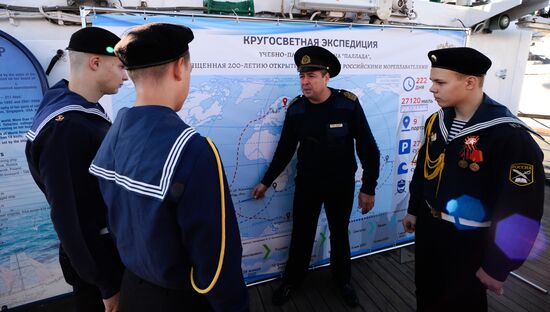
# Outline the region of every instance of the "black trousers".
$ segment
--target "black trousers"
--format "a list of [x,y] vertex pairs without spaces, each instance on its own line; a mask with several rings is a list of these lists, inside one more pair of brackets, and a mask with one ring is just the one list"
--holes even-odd
[[331,250],[330,265],[333,277],[338,284],[342,285],[350,282],[351,272],[350,247],[348,233],[349,220],[353,204],[355,189],[355,182],[353,178],[328,185],[322,185],[315,181],[304,181],[297,178],[293,207],[293,226],[289,251],[289,256],[286,266],[284,276],[285,282],[294,285],[300,285],[306,277],[308,270],[319,217],[322,205],[324,205],[330,232],[330,242]]
[[59,247],[59,260],[65,281],[73,287],[73,293],[75,301],[75,307],[74,311],[79,312],[104,312],[105,310],[100,291],[96,286],[88,283],[81,279],[73,268],[69,258],[61,245]]
[[417,221],[415,241],[415,275],[417,306],[417,312],[455,311],[484,312],[488,310],[486,292],[485,288],[475,275],[482,263],[485,233],[486,229],[460,230],[451,222],[434,218],[429,212],[428,207],[424,207],[417,217]]
[[128,270],[126,270],[123,277],[121,288],[121,292],[119,310],[121,312],[151,312],[194,311],[198,312],[207,311],[213,311],[210,306],[205,297],[192,290],[185,289],[170,289],[159,286],[149,282],[141,278]]

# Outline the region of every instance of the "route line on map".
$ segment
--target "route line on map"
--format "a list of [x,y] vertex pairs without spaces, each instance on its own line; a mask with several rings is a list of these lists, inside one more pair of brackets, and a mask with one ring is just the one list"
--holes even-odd
[[[236,214],[240,217],[246,219],[244,222],[251,220],[260,220],[269,221],[273,221],[277,218],[268,219],[268,218],[255,217],[259,214],[266,210],[269,205],[271,202],[275,194],[273,194],[269,199],[262,209],[258,210],[256,213],[251,216],[246,216],[236,211]],[[240,206],[239,209],[240,211]]]
[[[241,207],[240,205],[236,211],[236,215],[246,220],[238,223],[241,223],[252,220],[256,220],[273,221],[279,218],[280,217],[270,218],[272,219],[257,217],[257,216],[266,210],[277,193],[282,193],[290,189],[292,187],[287,187],[280,191],[274,191],[274,192],[269,198],[266,204],[254,214],[250,216],[246,216],[240,213]],[[249,201],[247,200],[243,201],[241,201],[237,203],[237,205],[243,202]]]
[[285,97],[283,99],[283,106],[280,107],[275,109],[272,108],[268,110],[265,114],[259,117],[248,122],[246,126],[244,127],[239,136],[237,147],[236,156],[236,162],[234,172],[231,181],[229,185],[231,187],[235,181],[236,179],[239,163],[239,158],[240,148],[242,140],[244,134],[251,124],[259,121],[265,118],[270,114],[272,114],[277,113],[281,111],[281,109],[286,108],[286,103],[288,99],[289,98]]
[[394,165],[395,161],[393,160],[389,160],[389,155],[385,155],[387,156],[381,159],[384,161],[382,167],[380,171],[384,172],[386,167],[389,163],[393,164],[390,166],[390,171],[386,176],[385,180],[381,183],[379,183],[378,188],[382,187],[385,183],[387,183],[390,178],[394,176],[392,174],[394,170]]

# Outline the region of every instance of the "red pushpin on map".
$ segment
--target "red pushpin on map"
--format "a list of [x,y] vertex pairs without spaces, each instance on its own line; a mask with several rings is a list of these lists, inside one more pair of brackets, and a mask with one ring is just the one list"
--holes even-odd
[[288,101],[288,98],[284,97],[286,98],[283,98],[282,102],[283,100],[283,106],[287,106],[286,105]]

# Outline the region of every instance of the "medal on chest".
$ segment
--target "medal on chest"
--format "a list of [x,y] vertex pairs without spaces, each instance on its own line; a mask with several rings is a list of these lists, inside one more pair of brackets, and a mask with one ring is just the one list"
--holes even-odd
[[483,151],[477,148],[477,144],[479,141],[479,136],[467,136],[464,141],[464,146],[462,151],[460,154],[461,159],[458,162],[458,166],[463,169],[469,168],[473,172],[477,172],[481,169],[479,163],[483,162]]

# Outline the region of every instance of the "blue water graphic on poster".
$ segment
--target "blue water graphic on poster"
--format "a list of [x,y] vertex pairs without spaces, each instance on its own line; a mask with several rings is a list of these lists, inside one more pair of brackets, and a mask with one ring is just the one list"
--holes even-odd
[[26,141],[25,134],[31,125],[34,114],[43,96],[43,92],[47,86],[43,72],[26,48],[6,34],[0,32],[0,183],[0,279],[0,297],[2,304],[11,307],[65,293],[69,290],[63,279],[58,263],[58,240],[49,216],[50,208],[43,195],[34,182],[29,172],[24,152]]

